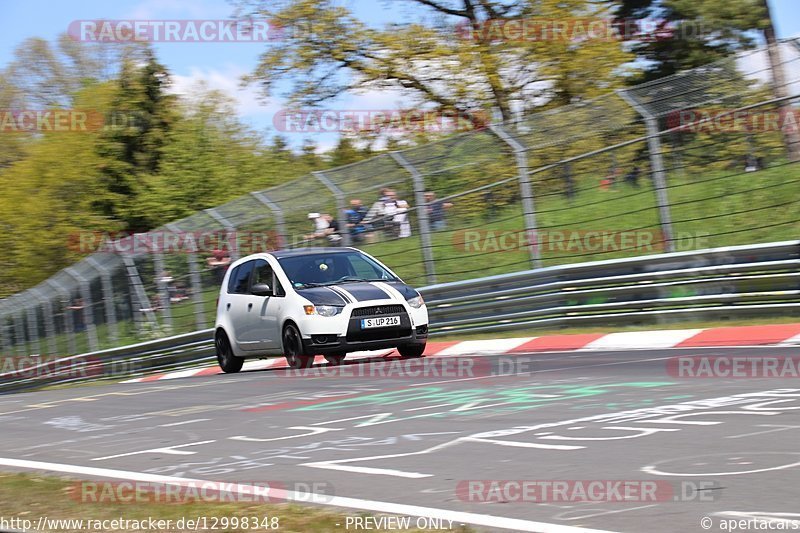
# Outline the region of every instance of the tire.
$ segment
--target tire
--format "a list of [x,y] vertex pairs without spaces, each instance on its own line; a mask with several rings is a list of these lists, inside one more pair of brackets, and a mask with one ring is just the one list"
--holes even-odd
[[337,366],[342,364],[346,356],[346,353],[335,353],[331,354],[323,354],[328,363],[333,366]]
[[240,371],[244,363],[244,359],[234,355],[228,338],[226,334],[221,332],[216,335],[215,342],[216,354],[219,366],[223,371],[225,373],[236,373]]
[[411,345],[407,345],[398,347],[398,352],[400,353],[401,357],[405,359],[422,357],[426,347],[426,344],[415,344]]
[[307,355],[303,347],[301,334],[295,325],[289,324],[284,328],[283,335],[283,345],[284,355],[290,368],[295,369],[300,369],[309,368],[313,365],[314,359],[313,355]]

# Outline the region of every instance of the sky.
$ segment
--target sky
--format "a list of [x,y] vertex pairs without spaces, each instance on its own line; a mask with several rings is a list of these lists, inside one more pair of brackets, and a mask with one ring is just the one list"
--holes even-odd
[[[77,20],[125,20],[226,19],[232,17],[234,5],[226,0],[73,0],[0,0],[0,18],[3,22],[3,30],[0,34],[0,69],[12,60],[14,49],[28,37],[41,37],[52,41],[60,34],[66,32],[70,23]],[[250,72],[257,64],[259,55],[270,43],[177,43],[154,43],[159,60],[171,71],[175,92],[188,93],[197,82],[203,80],[209,87],[223,91],[236,100],[238,111],[244,122],[270,138],[275,133],[273,120],[275,113],[286,107],[283,98],[275,96],[267,100],[260,99],[256,87],[240,88],[240,77]],[[422,16],[408,0],[340,0],[360,19],[372,25],[383,25],[401,16],[405,19]],[[355,95],[347,94],[325,105],[332,109],[396,109],[404,102],[399,92],[383,91]],[[769,0],[779,37],[800,37],[800,0]],[[330,149],[336,142],[336,134],[322,133],[312,137],[320,150]],[[299,133],[286,133],[291,146],[298,147],[308,135]]]

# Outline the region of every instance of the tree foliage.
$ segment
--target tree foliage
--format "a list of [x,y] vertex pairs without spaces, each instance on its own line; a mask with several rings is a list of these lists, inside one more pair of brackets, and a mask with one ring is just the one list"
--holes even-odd
[[[612,39],[554,40],[497,37],[483,30],[488,20],[500,24],[522,18],[538,17],[551,20],[565,20],[610,15],[611,2],[582,0],[530,0],[510,3],[490,0],[405,0],[427,11],[424,21],[398,22],[383,28],[372,28],[339,3],[332,0],[291,0],[280,2],[261,0],[240,5],[240,9],[248,15],[271,18],[284,27],[285,39],[269,45],[248,80],[259,84],[265,95],[273,94],[279,80],[293,82],[288,96],[294,103],[311,106],[320,104],[347,91],[396,89],[414,97],[420,104],[462,112],[491,111],[506,119],[541,104],[543,99],[564,102],[608,91],[623,82],[621,67],[632,59],[620,42]],[[475,29],[467,36],[459,28]]]

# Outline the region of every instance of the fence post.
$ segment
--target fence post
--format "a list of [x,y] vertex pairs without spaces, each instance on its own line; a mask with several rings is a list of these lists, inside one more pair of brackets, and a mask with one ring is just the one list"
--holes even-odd
[[0,357],[4,357],[11,356],[11,338],[9,330],[10,327],[8,323],[8,313],[4,312],[0,312],[0,345],[2,349],[0,353]]
[[134,305],[134,317],[139,317],[134,319],[137,325],[137,329],[140,333],[144,333],[144,323],[148,322],[153,326],[157,325],[157,320],[153,312],[151,304],[145,290],[139,273],[134,260],[130,253],[122,253],[121,257],[125,265],[130,288],[133,295],[132,302],[138,304],[138,309]]
[[[241,257],[238,245],[239,241],[236,232],[237,228],[214,208],[204,209],[206,213],[220,223],[226,230],[226,238],[228,242],[231,260],[234,261]],[[235,239],[233,245],[231,245],[231,238]]]
[[617,90],[617,94],[637,112],[645,121],[647,132],[648,151],[650,155],[652,175],[656,191],[660,223],[664,239],[666,252],[674,252],[675,248],[669,200],[668,198],[662,147],[657,117],[653,115],[630,94],[625,90]]
[[538,227],[536,219],[536,213],[533,193],[529,175],[529,170],[527,154],[527,148],[501,128],[495,125],[489,125],[489,129],[513,150],[516,161],[525,227],[528,236],[526,240],[530,241],[530,235],[534,237],[533,246],[528,247],[532,266],[537,269],[542,267],[540,248],[538,244],[539,240],[537,233]]
[[119,340],[119,330],[117,320],[111,271],[99,261],[90,255],[86,258],[87,262],[101,274],[101,279],[106,319],[110,339],[115,342]]
[[288,242],[289,236],[286,230],[284,215],[282,209],[275,203],[262,191],[258,192],[252,192],[251,195],[269,208],[274,214],[278,231],[279,240],[277,248],[280,249],[289,248]]
[[72,267],[69,267],[63,270],[78,282],[81,298],[83,301],[83,311],[84,323],[86,327],[88,342],[90,351],[97,351],[99,346],[96,328],[94,321],[93,310],[93,304],[89,282]]
[[160,250],[153,254],[155,277],[155,281],[159,296],[164,324],[171,331],[172,326],[171,303],[168,285],[168,281],[163,278],[166,272],[163,254]]
[[419,223],[424,265],[427,284],[436,284],[436,278],[435,265],[431,240],[431,233],[428,207],[425,197],[425,185],[423,176],[408,160],[404,158],[400,152],[393,151],[389,154],[397,163],[411,175],[412,179]]
[[[41,354],[41,347],[39,339],[38,318],[36,311],[36,305],[26,304],[24,308],[26,315],[27,321],[27,328],[30,345],[30,349],[31,353]],[[32,293],[29,289],[20,294],[24,298],[26,294]]]
[[[205,329],[206,323],[204,305],[202,297],[202,287],[201,274],[198,265],[198,260],[196,250],[188,250],[187,259],[190,275],[190,279],[192,286],[192,298],[195,309],[195,322],[197,329]],[[171,223],[164,226],[171,231],[178,233],[182,230],[175,224]]]
[[17,353],[18,355],[22,356],[29,355],[25,353],[27,342],[25,331],[23,314],[21,309],[17,308],[12,318],[14,325],[15,336],[18,342]]
[[346,200],[343,192],[321,171],[312,171],[311,174],[315,176],[333,195],[336,201],[337,213],[336,219],[339,225],[341,235],[343,240],[342,244],[348,247],[351,243],[349,228],[347,226],[347,216],[345,215],[346,205]]
[[44,326],[47,345],[50,355],[56,355],[57,349],[55,339],[55,333],[52,304],[51,300],[41,293],[41,290],[37,287],[31,289],[31,291],[35,296],[43,305]]
[[74,325],[71,314],[67,312],[67,308],[71,300],[71,294],[69,290],[58,282],[52,278],[45,281],[47,284],[54,288],[56,292],[62,296],[61,303],[61,312],[63,317],[64,329],[68,343],[67,348],[70,354],[75,354],[77,351],[76,339],[74,333]]

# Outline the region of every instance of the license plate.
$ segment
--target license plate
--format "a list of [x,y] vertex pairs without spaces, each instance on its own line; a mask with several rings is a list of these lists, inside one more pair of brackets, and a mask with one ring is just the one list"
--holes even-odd
[[400,325],[400,316],[387,316],[385,317],[362,319],[361,322],[361,328],[364,329],[385,327],[396,326]]

